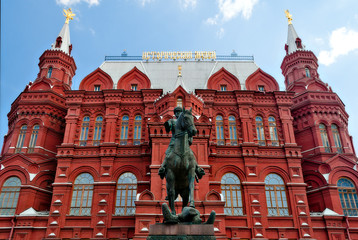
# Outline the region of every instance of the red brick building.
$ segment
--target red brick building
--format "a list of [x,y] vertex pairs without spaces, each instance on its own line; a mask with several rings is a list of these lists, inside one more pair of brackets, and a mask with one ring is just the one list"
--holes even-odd
[[[124,53],[117,57],[107,57],[104,63],[82,80],[78,90],[70,89],[76,69],[75,61],[71,56],[72,47],[69,37],[69,26],[66,22],[50,50],[46,50],[40,58],[39,72],[34,82],[29,84],[13,103],[8,115],[9,129],[2,146],[0,180],[0,239],[145,239],[150,225],[162,221],[161,206],[166,197],[165,180],[161,180],[157,173],[172,135],[165,133],[164,122],[173,117],[173,109],[177,106],[192,108],[198,133],[191,147],[200,166],[205,169],[206,174],[195,188],[196,205],[205,221],[212,209],[216,211],[215,232],[218,239],[358,239],[358,203],[357,190],[358,182],[357,159],[348,129],[348,115],[339,97],[319,78],[317,58],[312,51],[305,49],[292,24],[289,24],[286,51],[281,67],[285,79],[286,91],[280,91],[275,79],[256,65],[252,57],[228,56],[217,56],[211,52],[200,53],[191,59],[187,53],[178,52],[150,53],[141,57],[130,57]],[[146,59],[150,55],[162,60]]]

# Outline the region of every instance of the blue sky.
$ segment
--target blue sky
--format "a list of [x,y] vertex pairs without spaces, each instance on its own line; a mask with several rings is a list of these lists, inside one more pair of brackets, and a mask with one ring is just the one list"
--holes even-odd
[[77,64],[77,71],[73,81],[72,89],[77,89],[81,80],[102,64],[106,55],[120,55],[126,48],[128,55],[141,55],[143,51],[215,51],[220,55],[228,55],[234,50],[240,55],[254,55],[257,65],[276,79],[283,91],[284,87],[280,66],[285,53],[284,47],[287,37],[287,20],[283,11],[288,9],[293,16],[293,25],[307,49],[312,50],[319,59],[319,73],[322,80],[330,85],[346,105],[346,110],[350,116],[349,123],[349,132],[353,137],[356,149],[358,150],[358,36],[358,0],[302,0],[298,1],[278,0],[273,1],[269,0],[2,0],[1,5],[1,72],[0,147],[7,130],[7,117],[11,104],[30,81],[34,81],[39,70],[38,59],[45,50],[50,48],[64,24],[65,19],[61,9],[71,7],[76,16],[70,23],[71,39],[73,46],[72,54]]

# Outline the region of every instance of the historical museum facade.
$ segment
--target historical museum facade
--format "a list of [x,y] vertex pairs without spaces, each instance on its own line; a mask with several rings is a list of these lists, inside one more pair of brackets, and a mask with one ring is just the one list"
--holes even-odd
[[[214,228],[217,239],[358,239],[357,159],[348,129],[348,115],[341,100],[319,76],[317,58],[312,51],[305,49],[291,22],[289,22],[285,56],[281,66],[285,81],[286,91],[280,91],[276,80],[257,66],[252,57],[240,57],[234,53],[229,56],[217,56],[215,52],[146,52],[140,57],[130,57],[125,53],[117,57],[106,57],[105,62],[82,80],[77,91],[70,88],[77,68],[71,54],[72,47],[69,36],[69,25],[67,20],[50,50],[45,50],[40,58],[38,75],[33,83],[29,83],[13,103],[8,116],[9,129],[2,146],[0,180],[0,239],[146,239],[151,224],[162,221],[161,204],[166,201],[165,181],[157,175],[172,134],[165,132],[164,122],[173,118],[173,109],[178,106],[192,109],[198,134],[194,138],[191,147],[199,165],[206,173],[195,187],[195,204],[205,222],[212,210],[217,212]],[[177,199],[177,213],[181,209],[180,199]]]

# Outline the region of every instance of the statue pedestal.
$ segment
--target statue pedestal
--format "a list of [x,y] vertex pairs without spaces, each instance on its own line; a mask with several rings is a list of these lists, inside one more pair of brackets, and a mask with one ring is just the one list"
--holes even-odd
[[149,235],[147,240],[201,240],[215,240],[214,231],[214,226],[211,224],[192,224],[188,223],[170,224],[158,223],[150,226],[149,231]]

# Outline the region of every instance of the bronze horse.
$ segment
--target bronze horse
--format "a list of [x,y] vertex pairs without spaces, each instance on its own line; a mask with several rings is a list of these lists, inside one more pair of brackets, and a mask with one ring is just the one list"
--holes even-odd
[[183,110],[176,122],[175,131],[175,142],[173,150],[168,157],[165,177],[166,181],[167,194],[169,202],[169,206],[173,215],[176,215],[174,200],[178,197],[178,193],[182,198],[183,209],[189,202],[189,207],[195,208],[194,199],[194,183],[196,174],[195,172],[196,164],[195,157],[189,146],[188,138],[196,135],[197,131],[194,124],[194,119],[192,113],[192,109],[186,111],[184,107]]

